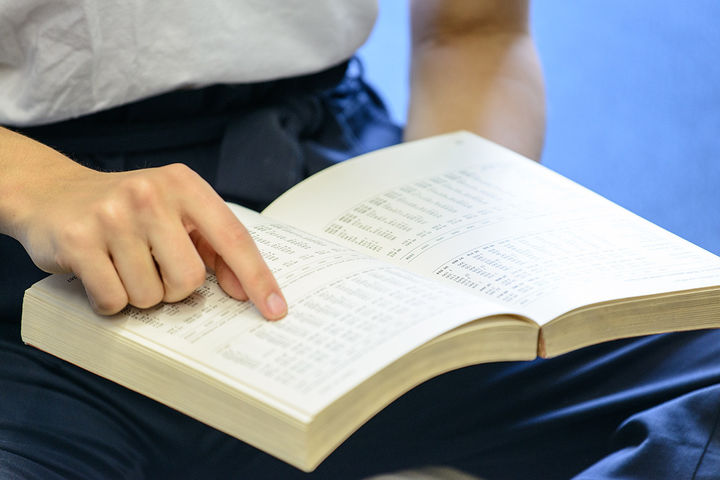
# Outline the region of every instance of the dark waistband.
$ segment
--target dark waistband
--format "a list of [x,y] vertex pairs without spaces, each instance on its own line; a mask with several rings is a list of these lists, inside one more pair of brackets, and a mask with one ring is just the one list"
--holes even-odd
[[345,76],[350,60],[317,73],[302,76],[257,83],[215,85],[198,89],[175,91],[74,119],[32,127],[7,127],[64,152],[79,154],[109,153],[144,151],[184,146],[213,140],[222,136],[229,117],[265,105],[304,95],[314,95],[337,86]]

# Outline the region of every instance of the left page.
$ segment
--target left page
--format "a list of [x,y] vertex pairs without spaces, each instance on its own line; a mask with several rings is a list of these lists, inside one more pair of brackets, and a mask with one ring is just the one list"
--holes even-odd
[[[277,322],[265,321],[250,303],[233,300],[224,293],[210,274],[205,285],[184,301],[143,310],[129,307],[114,317],[97,316],[90,310],[81,283],[72,277],[52,276],[33,287],[32,295],[41,297],[46,304],[57,305],[115,333],[125,340],[139,343],[188,365],[193,369],[225,383],[305,422],[337,398],[396,359],[440,334],[474,319],[508,312],[501,305],[485,301],[298,230],[239,207],[231,206],[251,233],[276,277],[289,303],[289,316]],[[536,348],[534,344],[527,347],[531,355]]]

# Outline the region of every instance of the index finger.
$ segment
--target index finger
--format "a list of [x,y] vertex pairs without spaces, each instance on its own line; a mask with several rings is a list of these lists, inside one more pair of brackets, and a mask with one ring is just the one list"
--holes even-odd
[[186,217],[222,259],[239,281],[246,294],[266,319],[275,320],[284,317],[287,312],[287,304],[275,278],[262,257],[250,234],[217,193],[208,184],[201,201],[197,198],[185,202],[184,209]]

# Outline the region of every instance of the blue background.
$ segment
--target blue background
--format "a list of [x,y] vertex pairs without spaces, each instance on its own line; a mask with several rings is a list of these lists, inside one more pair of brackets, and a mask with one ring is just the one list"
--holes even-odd
[[[548,127],[543,160],[544,164],[638,214],[715,253],[720,254],[720,67],[717,60],[720,43],[720,2],[710,0],[687,2],[648,0],[632,1],[544,0],[533,3],[532,27],[543,65],[547,89]],[[395,119],[404,122],[408,94],[409,34],[406,0],[380,0],[380,16],[375,30],[361,52],[369,81],[381,91]]]

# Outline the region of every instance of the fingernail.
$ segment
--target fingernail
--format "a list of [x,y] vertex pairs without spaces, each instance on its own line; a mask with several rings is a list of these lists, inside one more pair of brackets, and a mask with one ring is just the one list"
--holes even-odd
[[282,296],[275,292],[273,292],[267,297],[266,301],[266,305],[270,315],[274,319],[278,319],[282,317],[286,314],[287,310],[287,305],[285,301]]

